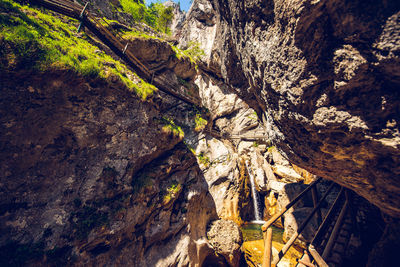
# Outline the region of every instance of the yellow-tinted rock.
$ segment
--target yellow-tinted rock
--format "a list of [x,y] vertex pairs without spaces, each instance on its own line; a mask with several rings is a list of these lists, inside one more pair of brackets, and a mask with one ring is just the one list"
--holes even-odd
[[[243,243],[242,248],[246,262],[250,266],[261,266],[262,262],[264,247],[264,240],[256,240],[254,241],[248,241]],[[301,257],[301,253],[292,247],[289,250],[284,257],[277,266],[279,267],[288,266],[293,267],[291,266],[296,266],[297,263],[296,259]],[[278,242],[272,241],[273,249],[273,254],[276,255],[278,251],[282,250],[283,244]]]

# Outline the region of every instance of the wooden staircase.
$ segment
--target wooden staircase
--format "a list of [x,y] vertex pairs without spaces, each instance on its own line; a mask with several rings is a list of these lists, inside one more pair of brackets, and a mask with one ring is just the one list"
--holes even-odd
[[335,201],[317,232],[313,240],[303,255],[298,261],[297,267],[312,266],[341,266],[343,261],[343,255],[345,255],[351,236],[354,231],[354,225],[352,215],[349,207],[350,199],[350,193],[343,188],[342,188]]
[[[298,261],[297,267],[338,267],[343,265],[345,257],[352,235],[357,232],[354,213],[352,209],[353,195],[350,191],[340,186],[340,190],[319,227],[312,240],[308,245],[302,256]],[[317,184],[322,180],[318,179],[312,183],[280,212],[263,225],[262,229],[264,233],[264,249],[263,267],[276,266],[303,231],[314,215],[320,216],[320,209],[323,202],[336,184],[332,183],[319,200],[316,193]],[[307,218],[303,221],[296,231],[275,258],[273,259],[271,249],[272,245],[271,241],[272,231],[271,225],[285,213],[289,209],[305,196],[308,191],[312,192],[314,207]]]

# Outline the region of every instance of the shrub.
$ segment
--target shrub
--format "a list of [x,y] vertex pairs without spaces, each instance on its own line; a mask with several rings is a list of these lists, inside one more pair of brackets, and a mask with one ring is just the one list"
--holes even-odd
[[203,130],[206,126],[208,123],[208,121],[202,118],[200,114],[196,114],[195,119],[195,131],[199,132]]
[[188,44],[187,48],[183,50],[175,46],[172,46],[172,47],[175,52],[177,57],[179,58],[184,57],[188,57],[191,61],[191,62],[195,63],[201,60],[202,56],[206,55],[205,54],[204,50],[200,48],[200,43],[194,41],[190,41]]
[[169,29],[168,26],[171,22],[173,18],[173,8],[171,7],[166,8],[163,4],[159,2],[150,4],[149,8],[143,3],[139,1],[135,0],[120,0],[121,5],[124,11],[125,12],[131,14],[133,18],[136,22],[140,22],[144,23],[158,31],[166,33],[169,33]]

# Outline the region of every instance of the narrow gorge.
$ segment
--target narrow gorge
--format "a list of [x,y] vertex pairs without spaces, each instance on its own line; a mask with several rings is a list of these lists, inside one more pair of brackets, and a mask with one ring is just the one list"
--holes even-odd
[[[26,1],[0,0],[0,266],[320,266],[397,266],[396,254],[400,249],[400,5],[397,1],[323,0],[199,0],[175,2],[132,0],[36,0]],[[190,8],[183,12],[180,7],[190,3]]]

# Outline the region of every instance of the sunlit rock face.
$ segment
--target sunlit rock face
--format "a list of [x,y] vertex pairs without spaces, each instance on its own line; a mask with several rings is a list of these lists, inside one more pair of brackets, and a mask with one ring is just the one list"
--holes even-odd
[[5,73],[0,80],[2,86],[1,103],[1,148],[0,236],[1,266],[44,266],[53,265],[100,266],[174,266],[201,265],[207,256],[215,254],[207,241],[206,228],[209,222],[218,218],[214,202],[208,191],[208,186],[194,156],[181,142],[183,138],[163,129],[162,114],[151,101],[145,102],[118,82],[82,78],[70,71],[46,72],[46,80],[41,74],[23,73]]
[[183,23],[185,19],[186,13],[185,11],[180,10],[180,5],[170,0],[163,3],[166,8],[170,8],[171,7],[173,11],[173,15],[174,15],[172,20],[170,23],[169,28],[172,33],[176,31],[177,31],[181,30],[182,26]]
[[220,72],[226,82],[236,88],[243,99],[265,119],[265,125],[270,138],[293,163],[319,176],[332,180],[353,190],[373,203],[390,216],[400,217],[400,137],[399,128],[400,100],[398,88],[400,84],[399,52],[400,46],[399,5],[393,1],[306,1],[302,0],[290,1],[277,0],[273,1],[249,0],[245,1],[223,0],[208,1],[215,11],[213,20],[219,27],[218,42],[214,42],[214,46],[219,48]]

